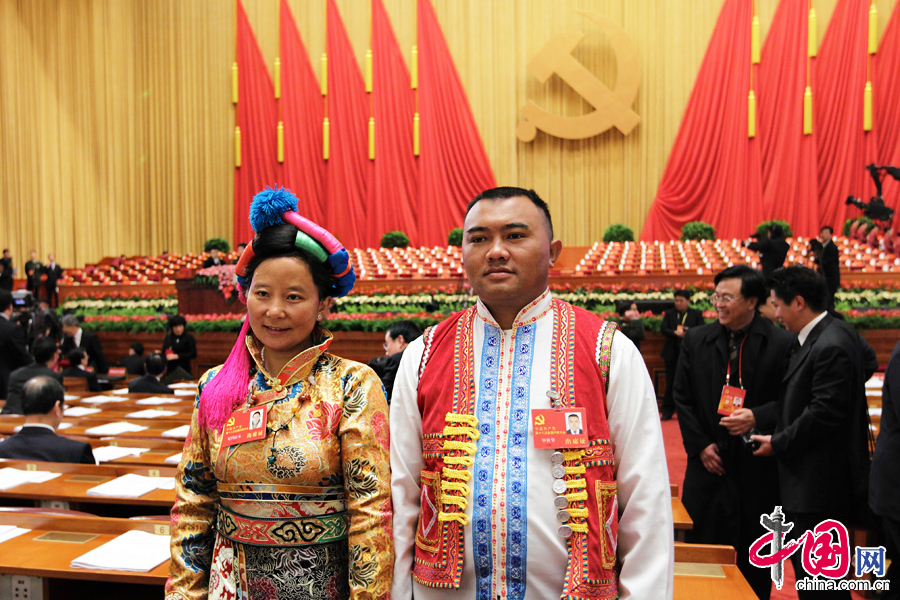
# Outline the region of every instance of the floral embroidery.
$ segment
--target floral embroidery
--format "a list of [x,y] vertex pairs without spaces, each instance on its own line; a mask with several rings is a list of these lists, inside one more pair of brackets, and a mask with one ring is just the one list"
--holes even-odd
[[373,495],[377,490],[378,485],[377,478],[371,464],[367,461],[360,459],[352,459],[346,463],[345,470],[345,478],[347,487],[351,496],[358,498],[367,498]]
[[295,476],[298,471],[302,471],[307,464],[306,456],[300,448],[292,447],[277,448],[276,459],[272,464],[267,463],[267,470],[275,477],[279,479],[287,479]]
[[328,402],[320,402],[313,411],[313,417],[307,420],[306,425],[312,440],[322,440],[335,434],[343,410],[336,404]]
[[357,586],[364,588],[370,586],[378,569],[377,557],[369,548],[358,545],[350,545],[350,576],[351,584]]

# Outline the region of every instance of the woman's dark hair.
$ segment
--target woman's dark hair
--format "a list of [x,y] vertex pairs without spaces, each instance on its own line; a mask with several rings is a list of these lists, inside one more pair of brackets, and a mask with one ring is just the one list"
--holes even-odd
[[185,327],[187,323],[185,317],[176,314],[169,317],[168,320],[168,326],[170,329],[180,325]]
[[266,228],[255,236],[252,243],[254,258],[248,263],[243,281],[247,283],[248,288],[242,288],[245,296],[249,294],[249,287],[256,269],[267,259],[285,257],[294,257],[300,259],[308,266],[314,283],[318,291],[320,300],[334,295],[334,285],[330,269],[326,264],[320,262],[313,256],[305,250],[296,247],[295,242],[298,230],[292,224],[282,224]]

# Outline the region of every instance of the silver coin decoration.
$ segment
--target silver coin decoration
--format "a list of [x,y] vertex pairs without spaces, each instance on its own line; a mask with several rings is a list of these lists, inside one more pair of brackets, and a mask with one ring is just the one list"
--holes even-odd
[[567,522],[570,518],[570,513],[566,510],[559,510],[556,515],[556,519],[561,522]]
[[568,489],[565,481],[561,479],[557,479],[552,483],[552,488],[555,493],[560,494],[564,493]]
[[559,535],[564,538],[568,538],[572,536],[573,532],[572,528],[567,525],[563,525],[559,527],[558,532]]
[[558,479],[564,477],[566,473],[564,465],[554,465],[551,470],[553,477]]
[[556,451],[551,456],[551,463],[554,465],[561,465],[564,461],[564,456],[562,452]]
[[564,496],[557,496],[554,501],[554,506],[559,509],[567,508],[568,504],[568,499]]

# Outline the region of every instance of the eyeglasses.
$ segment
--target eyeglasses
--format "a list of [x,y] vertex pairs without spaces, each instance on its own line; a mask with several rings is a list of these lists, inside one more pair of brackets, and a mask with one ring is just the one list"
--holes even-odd
[[713,304],[719,304],[717,303],[726,304],[730,304],[739,298],[728,295],[723,295],[713,294],[710,299]]

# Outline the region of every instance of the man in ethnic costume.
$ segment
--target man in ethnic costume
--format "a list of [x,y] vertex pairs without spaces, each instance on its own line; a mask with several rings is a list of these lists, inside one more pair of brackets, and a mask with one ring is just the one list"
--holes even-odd
[[[549,271],[561,252],[561,241],[554,240],[548,207],[533,190],[505,187],[486,191],[469,203],[464,226],[463,258],[468,280],[479,298],[476,305],[434,326],[406,349],[397,377],[391,414],[395,560],[393,600],[442,598],[541,600],[557,597],[576,599],[671,599],[673,578],[673,532],[669,484],[654,391],[641,355],[613,323],[554,298],[548,289]],[[588,447],[536,448],[531,410],[556,408],[565,413],[584,409]]]

